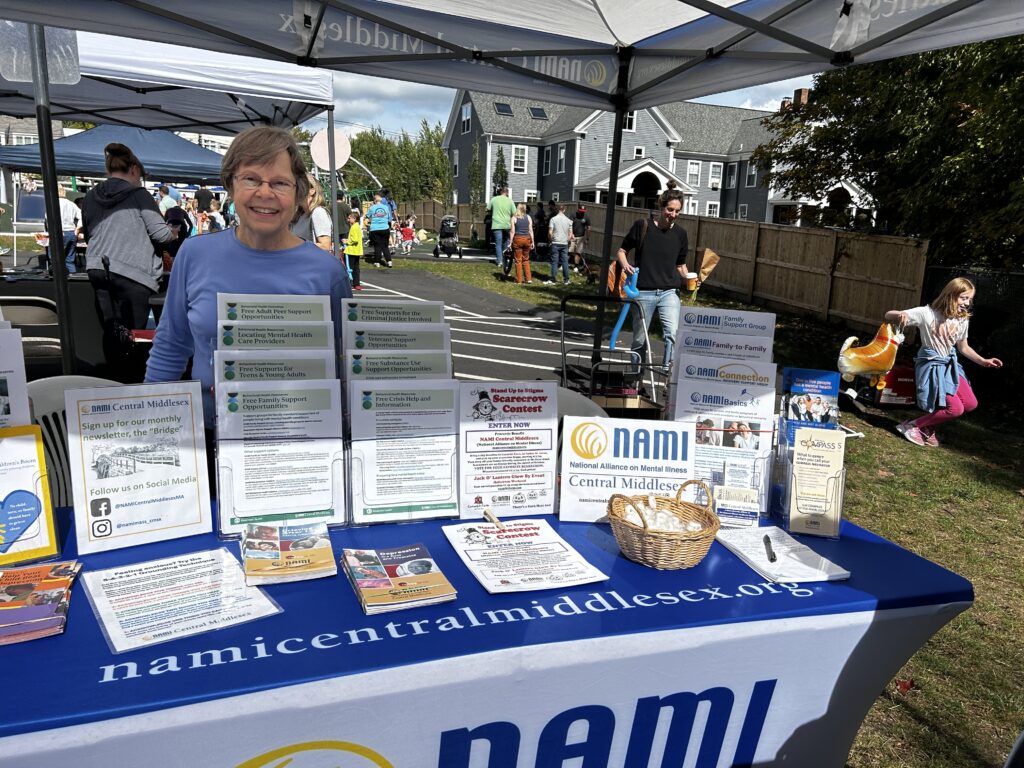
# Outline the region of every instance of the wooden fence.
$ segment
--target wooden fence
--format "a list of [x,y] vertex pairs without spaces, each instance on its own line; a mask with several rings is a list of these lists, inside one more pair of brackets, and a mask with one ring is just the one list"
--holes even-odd
[[[689,234],[691,265],[698,249],[712,248],[722,259],[706,285],[747,301],[773,309],[807,314],[864,330],[876,330],[888,309],[916,306],[921,302],[928,246],[927,241],[825,229],[806,228],[686,215],[678,218]],[[416,212],[417,226],[436,231],[445,212],[458,216],[460,237],[468,241],[474,233],[483,239],[485,206],[480,206],[475,220],[468,204],[445,207],[439,203],[427,201],[400,206],[401,213]],[[606,205],[585,203],[592,227],[588,253],[603,254]],[[613,229],[613,247],[618,244],[636,218],[650,214],[644,209],[616,208]],[[577,204],[567,202],[567,212],[571,215]]]

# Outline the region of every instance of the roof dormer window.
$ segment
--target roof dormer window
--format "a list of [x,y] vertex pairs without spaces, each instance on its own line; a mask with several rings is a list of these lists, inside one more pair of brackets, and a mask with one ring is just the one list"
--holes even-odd
[[513,112],[511,104],[500,102],[495,102],[494,104],[495,110],[498,115],[505,116],[513,116]]

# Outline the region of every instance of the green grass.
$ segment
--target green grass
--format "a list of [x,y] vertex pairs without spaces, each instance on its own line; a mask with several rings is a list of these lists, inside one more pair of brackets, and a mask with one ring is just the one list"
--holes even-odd
[[[866,436],[847,442],[847,485],[845,511],[850,520],[970,579],[977,597],[973,607],[947,625],[910,660],[894,679],[914,682],[905,692],[891,682],[870,710],[847,761],[850,768],[1000,768],[1018,733],[1024,728],[1024,443],[1024,422],[1018,410],[983,400],[979,410],[940,429],[940,448],[920,448],[899,437],[893,426],[916,412],[871,410],[861,415],[843,413],[843,422]],[[833,369],[841,341],[853,332],[793,315],[777,314],[775,361],[780,365]],[[597,291],[594,286],[526,286],[501,282],[493,264],[403,260],[402,267],[428,271],[557,311],[559,298],[567,292]],[[702,293],[699,304],[757,309]]]

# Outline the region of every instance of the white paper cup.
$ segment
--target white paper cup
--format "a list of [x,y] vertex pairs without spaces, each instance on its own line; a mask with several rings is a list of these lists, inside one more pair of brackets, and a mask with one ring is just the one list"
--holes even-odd
[[691,291],[697,290],[698,274],[694,272],[688,272],[685,277],[686,281],[686,290]]

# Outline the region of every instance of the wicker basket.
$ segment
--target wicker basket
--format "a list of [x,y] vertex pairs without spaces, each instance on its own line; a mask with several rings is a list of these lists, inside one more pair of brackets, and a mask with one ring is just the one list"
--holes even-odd
[[[690,568],[700,563],[706,555],[720,526],[719,519],[712,510],[711,494],[706,484],[699,480],[689,480],[678,488],[675,498],[654,496],[657,510],[670,510],[685,523],[693,521],[700,523],[702,531],[667,531],[650,529],[639,509],[646,504],[647,497],[629,497],[619,494],[612,495],[608,504],[608,518],[615,537],[624,555],[630,559],[645,565],[664,570]],[[681,501],[681,496],[685,488],[694,483],[703,489],[707,503],[706,508],[694,503]],[[641,520],[640,526],[626,519],[627,510],[631,505]]]

